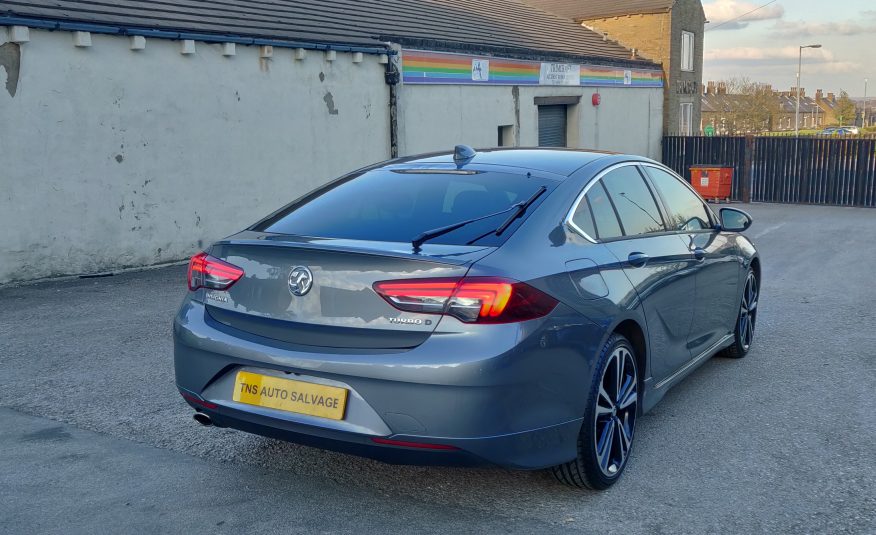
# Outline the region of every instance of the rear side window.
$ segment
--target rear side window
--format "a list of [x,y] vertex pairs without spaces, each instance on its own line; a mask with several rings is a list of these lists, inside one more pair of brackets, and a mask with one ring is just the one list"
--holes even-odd
[[669,212],[669,229],[675,231],[692,231],[708,229],[712,227],[708,212],[702,200],[675,176],[658,168],[652,167],[647,167],[647,171],[651,177],[654,184],[663,197]]
[[598,237],[593,216],[586,194],[580,201],[574,214],[573,213],[572,221],[575,225],[588,236],[594,239]]
[[624,166],[609,172],[603,177],[602,181],[610,195],[627,237],[651,233],[664,232],[665,227],[655,199],[637,168],[633,166]]
[[615,238],[623,236],[623,231],[616,216],[614,208],[601,182],[601,181],[592,187],[585,196],[592,212],[596,230],[596,237],[603,240]]
[[[529,198],[543,185],[548,189],[525,214],[531,214],[557,184],[554,180],[519,174],[488,172],[469,174],[378,169],[328,186],[287,207],[277,214],[253,227],[256,231],[314,237],[396,242],[408,242],[423,232],[501,211]],[[492,232],[510,216],[508,212],[466,226],[429,241],[429,243],[457,245],[472,244],[496,246],[505,241],[527,217],[519,218],[499,237]]]

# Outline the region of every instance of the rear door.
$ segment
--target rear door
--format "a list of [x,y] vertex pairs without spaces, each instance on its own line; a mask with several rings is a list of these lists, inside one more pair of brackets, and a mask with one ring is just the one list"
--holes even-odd
[[[636,289],[645,314],[650,340],[652,373],[658,381],[667,376],[691,358],[687,343],[694,311],[695,284],[691,254],[677,235],[668,233],[658,203],[637,166],[632,164],[625,164],[611,170],[590,186],[576,212],[576,219],[588,235],[604,243],[617,259],[617,268],[622,270]],[[586,214],[588,207],[592,218],[589,222],[580,214]]]

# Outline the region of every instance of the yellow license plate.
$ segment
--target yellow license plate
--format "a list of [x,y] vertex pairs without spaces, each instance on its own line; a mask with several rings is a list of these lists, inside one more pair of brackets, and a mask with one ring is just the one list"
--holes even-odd
[[274,377],[239,370],[236,377],[233,396],[233,401],[269,408],[337,420],[343,420],[348,391],[342,388]]

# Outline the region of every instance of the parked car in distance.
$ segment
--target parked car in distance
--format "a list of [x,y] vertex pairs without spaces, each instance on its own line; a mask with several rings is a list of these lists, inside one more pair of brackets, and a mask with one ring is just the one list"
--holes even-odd
[[844,136],[847,135],[859,135],[860,131],[858,127],[854,126],[841,126],[839,127],[830,127],[826,128],[822,131],[822,135]]
[[754,245],[742,234],[753,222],[745,212],[726,206],[717,215],[684,179],[654,161],[634,156],[570,150],[515,149],[479,151],[460,145],[452,152],[396,159],[353,172],[307,194],[241,232],[217,242],[189,262],[187,294],[174,320],[175,382],[201,424],[227,427],[395,463],[420,464],[498,465],[518,469],[550,468],[559,480],[573,486],[604,489],[616,482],[627,466],[638,420],[673,386],[716,353],[739,359],[749,353],[756,324],[762,266]]

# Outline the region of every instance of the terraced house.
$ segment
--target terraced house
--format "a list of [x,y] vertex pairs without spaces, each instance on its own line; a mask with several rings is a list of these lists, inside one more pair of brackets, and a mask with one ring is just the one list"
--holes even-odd
[[462,2],[446,0],[286,2],[263,0],[176,2],[125,0],[100,4],[78,0],[0,0],[0,157],[0,225],[9,230],[0,235],[0,282],[182,260],[205,243],[257,220],[261,215],[345,172],[379,160],[455,146],[538,145],[597,148],[658,156],[663,125],[663,76],[659,65],[565,18],[519,1]]

